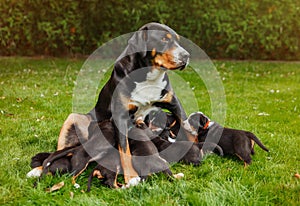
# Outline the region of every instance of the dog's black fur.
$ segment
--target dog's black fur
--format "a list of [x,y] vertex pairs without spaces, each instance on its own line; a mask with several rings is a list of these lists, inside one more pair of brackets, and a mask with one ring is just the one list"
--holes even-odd
[[[140,28],[129,40],[127,46],[115,63],[111,77],[101,90],[95,107],[87,114],[77,114],[73,113],[69,115],[62,128],[58,140],[58,150],[67,149],[63,152],[68,152],[67,148],[71,149],[71,153],[80,150],[72,147],[78,146],[78,142],[82,143],[84,147],[90,149],[89,153],[91,159],[102,158],[110,148],[106,145],[104,146],[100,143],[93,143],[89,138],[90,136],[88,128],[91,121],[101,122],[111,118],[117,129],[114,138],[115,142],[120,153],[120,156],[126,183],[132,177],[136,177],[137,174],[133,167],[130,158],[125,158],[130,154],[128,130],[133,125],[137,125],[141,128],[145,128],[144,119],[148,112],[153,108],[163,108],[169,110],[174,116],[180,126],[187,117],[182,106],[174,93],[165,70],[183,70],[188,63],[189,53],[179,45],[179,36],[170,28],[164,25],[156,23],[149,23]],[[190,141],[196,140],[191,135],[185,132],[181,132],[177,136],[177,140]],[[142,90],[146,88],[151,88],[146,92]],[[176,151],[183,150],[179,147]],[[199,160],[194,163],[198,164]],[[199,151],[194,152],[199,153]]]
[[133,158],[133,165],[135,169],[142,178],[142,179],[146,179],[147,175],[155,173],[162,172],[169,176],[173,175],[169,168],[167,161],[160,156],[158,151],[156,147],[152,142],[150,138],[153,136],[151,131],[147,128],[148,129],[143,129],[136,127],[130,128],[129,135],[130,136],[129,143],[130,147]]
[[[102,180],[101,182],[106,186],[110,188],[119,188],[121,185],[117,183],[117,179],[118,171],[116,170],[115,171],[111,170],[108,169],[101,164],[98,164],[92,171],[89,176],[88,181],[87,188],[87,192],[90,192],[91,188],[92,180],[95,176],[96,177],[100,180]],[[111,161],[110,164],[114,164],[114,159],[108,159]],[[119,164],[119,166],[121,166],[120,162],[116,164]],[[116,169],[117,169],[118,166],[116,165]]]
[[[48,167],[47,172],[49,172],[53,175],[57,174],[55,173],[64,174],[70,172],[72,167],[71,168],[71,163],[70,161],[71,157],[69,156],[65,156],[55,161]],[[42,166],[45,159],[47,159],[51,154],[52,153],[48,153],[44,152],[45,153],[39,153],[35,155],[35,156],[31,158],[31,168],[34,168]]]
[[[157,110],[159,111],[154,111],[148,114],[145,122],[157,137],[153,138],[152,140],[158,149],[159,152],[161,152],[171,145],[171,142],[176,142],[176,137],[179,131],[179,126],[176,121],[173,115],[167,112],[161,110]],[[184,157],[180,160],[188,164],[196,161],[198,157],[194,155],[194,147],[197,146],[200,150],[200,155],[202,147],[203,149],[204,142],[196,142],[191,148]],[[203,154],[210,152],[215,149],[221,157],[223,155],[223,151],[221,147],[214,143],[205,143],[205,151],[203,151]],[[196,149],[195,153],[198,150]],[[202,155],[201,158],[202,160]]]
[[[146,115],[145,113],[151,107],[158,107],[167,109],[175,116],[176,120],[180,123],[187,118],[185,113],[169,82],[168,75],[164,72],[167,70],[181,70],[185,68],[189,58],[189,53],[179,45],[179,37],[174,30],[164,25],[156,23],[150,23],[145,25],[129,39],[128,45],[116,62],[110,78],[101,90],[95,107],[89,114],[98,121],[112,118],[116,126],[117,130],[116,136],[118,141],[121,159],[125,159],[125,153],[129,154],[128,149],[129,136],[128,131],[132,125],[137,125],[142,128],[145,128],[144,120]],[[131,163],[128,161],[121,166],[128,168],[123,171],[131,171],[132,174],[127,176],[135,176]],[[151,93],[155,90],[158,94],[147,95],[145,100],[145,93],[144,88],[152,87]],[[177,139],[189,140],[189,134],[182,133],[182,137]],[[150,85],[149,78],[153,81],[158,81],[161,85]],[[140,90],[139,85],[147,85]]]
[[[32,158],[36,161],[31,162],[34,167],[40,165],[40,162],[42,162],[43,170],[42,174],[46,174],[50,171],[53,175],[53,169],[60,169],[67,167],[67,171],[73,173],[74,179],[80,174],[81,174],[91,161],[95,161],[100,162],[104,165],[109,164],[109,167],[114,162],[119,162],[114,165],[120,165],[119,161],[120,161],[118,153],[116,148],[115,133],[115,129],[111,121],[106,120],[100,123],[95,122],[91,122],[89,129],[89,133],[90,135],[88,140],[82,144],[64,148],[64,149],[57,151],[53,153],[40,153],[43,155],[39,155],[39,154]],[[101,150],[108,151],[103,155],[97,156],[97,154],[103,154]],[[110,173],[102,168],[102,172]],[[61,165],[58,163],[64,163],[67,165]],[[43,157],[44,158],[38,158],[36,157]],[[106,142],[103,142],[105,138]],[[65,161],[68,160],[68,162]]]
[[251,154],[254,155],[254,143],[256,143],[264,150],[268,152],[269,151],[253,133],[246,131],[234,129],[223,127],[215,122],[211,122],[209,118],[200,112],[196,112],[191,114],[188,119],[184,123],[184,127],[191,132],[197,132],[199,142],[203,142],[205,141],[209,142],[213,142],[219,145],[223,150],[224,154],[237,155],[240,159],[244,161],[245,166],[251,164],[252,161]]
[[177,122],[175,117],[171,113],[162,111],[163,110],[159,110],[157,111],[153,111],[151,112],[146,116],[145,123],[152,131],[154,134],[166,140],[171,140],[175,141],[175,140],[180,128],[180,124]]

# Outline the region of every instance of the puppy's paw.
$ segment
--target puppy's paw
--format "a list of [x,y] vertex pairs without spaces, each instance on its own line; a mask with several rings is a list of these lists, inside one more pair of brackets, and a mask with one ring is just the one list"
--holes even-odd
[[182,173],[177,173],[179,174],[174,174],[173,177],[177,179],[180,179],[184,177],[184,174]]
[[40,177],[42,173],[42,167],[37,167],[31,170],[31,171],[26,174],[27,179],[28,178],[31,178]]
[[128,183],[124,186],[122,186],[122,190],[123,189],[129,188],[129,187],[138,185],[141,181],[141,179],[138,175],[138,177],[131,178]]

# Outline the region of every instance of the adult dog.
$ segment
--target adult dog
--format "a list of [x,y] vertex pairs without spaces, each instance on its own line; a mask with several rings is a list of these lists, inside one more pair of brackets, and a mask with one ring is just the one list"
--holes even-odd
[[245,167],[251,163],[252,159],[251,157],[254,153],[254,144],[257,143],[264,151],[270,152],[252,132],[223,127],[217,123],[212,121],[205,115],[201,112],[196,112],[192,113],[186,121],[184,121],[184,126],[186,130],[190,131],[193,135],[197,135],[199,142],[205,142],[203,141],[213,142],[219,145],[222,149],[225,155],[229,154],[238,156],[244,163]]
[[[167,26],[157,23],[149,23],[140,28],[129,40],[127,46],[116,62],[110,78],[101,90],[95,107],[87,114],[70,114],[63,126],[60,133],[58,141],[58,150],[78,144],[80,140],[88,141],[88,126],[93,119],[99,122],[108,119],[112,119],[117,129],[116,137],[126,184],[131,179],[139,176],[132,165],[132,160],[128,138],[128,133],[131,128],[136,125],[141,128],[145,128],[144,120],[145,116],[154,108],[158,107],[167,109],[173,114],[178,122],[182,123],[187,117],[183,109],[170,84],[166,71],[169,70],[183,70],[188,63],[190,54],[178,44],[180,39],[176,32]],[[177,137],[178,139],[194,141],[193,137],[187,133],[181,132],[181,137]],[[105,151],[100,154],[96,154],[99,156],[104,155]]]

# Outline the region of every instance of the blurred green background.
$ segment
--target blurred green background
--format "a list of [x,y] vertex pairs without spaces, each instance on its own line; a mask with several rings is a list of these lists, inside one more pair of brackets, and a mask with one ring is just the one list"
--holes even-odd
[[64,56],[89,55],[103,43],[122,34],[135,31],[144,24],[153,21],[166,24],[183,36],[191,40],[202,48],[213,59],[249,59],[272,60],[300,60],[300,1],[290,0],[279,1],[273,0],[234,0],[204,0],[200,1],[192,0],[183,1],[167,0],[152,0],[136,1],[114,0],[57,0],[53,1],[43,0],[0,0],[0,56],[15,55],[33,56],[37,55]]

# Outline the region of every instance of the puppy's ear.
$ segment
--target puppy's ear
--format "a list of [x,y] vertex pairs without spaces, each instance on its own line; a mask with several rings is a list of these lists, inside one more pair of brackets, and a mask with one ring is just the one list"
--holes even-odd
[[201,115],[200,117],[200,121],[199,121],[201,129],[202,128],[207,124],[208,121],[209,123],[209,119],[204,115]]
[[136,53],[140,53],[142,57],[145,57],[147,53],[147,48],[148,32],[148,28],[146,27],[142,28],[140,30],[135,32],[131,38],[129,39],[128,44],[129,48],[129,52]]

